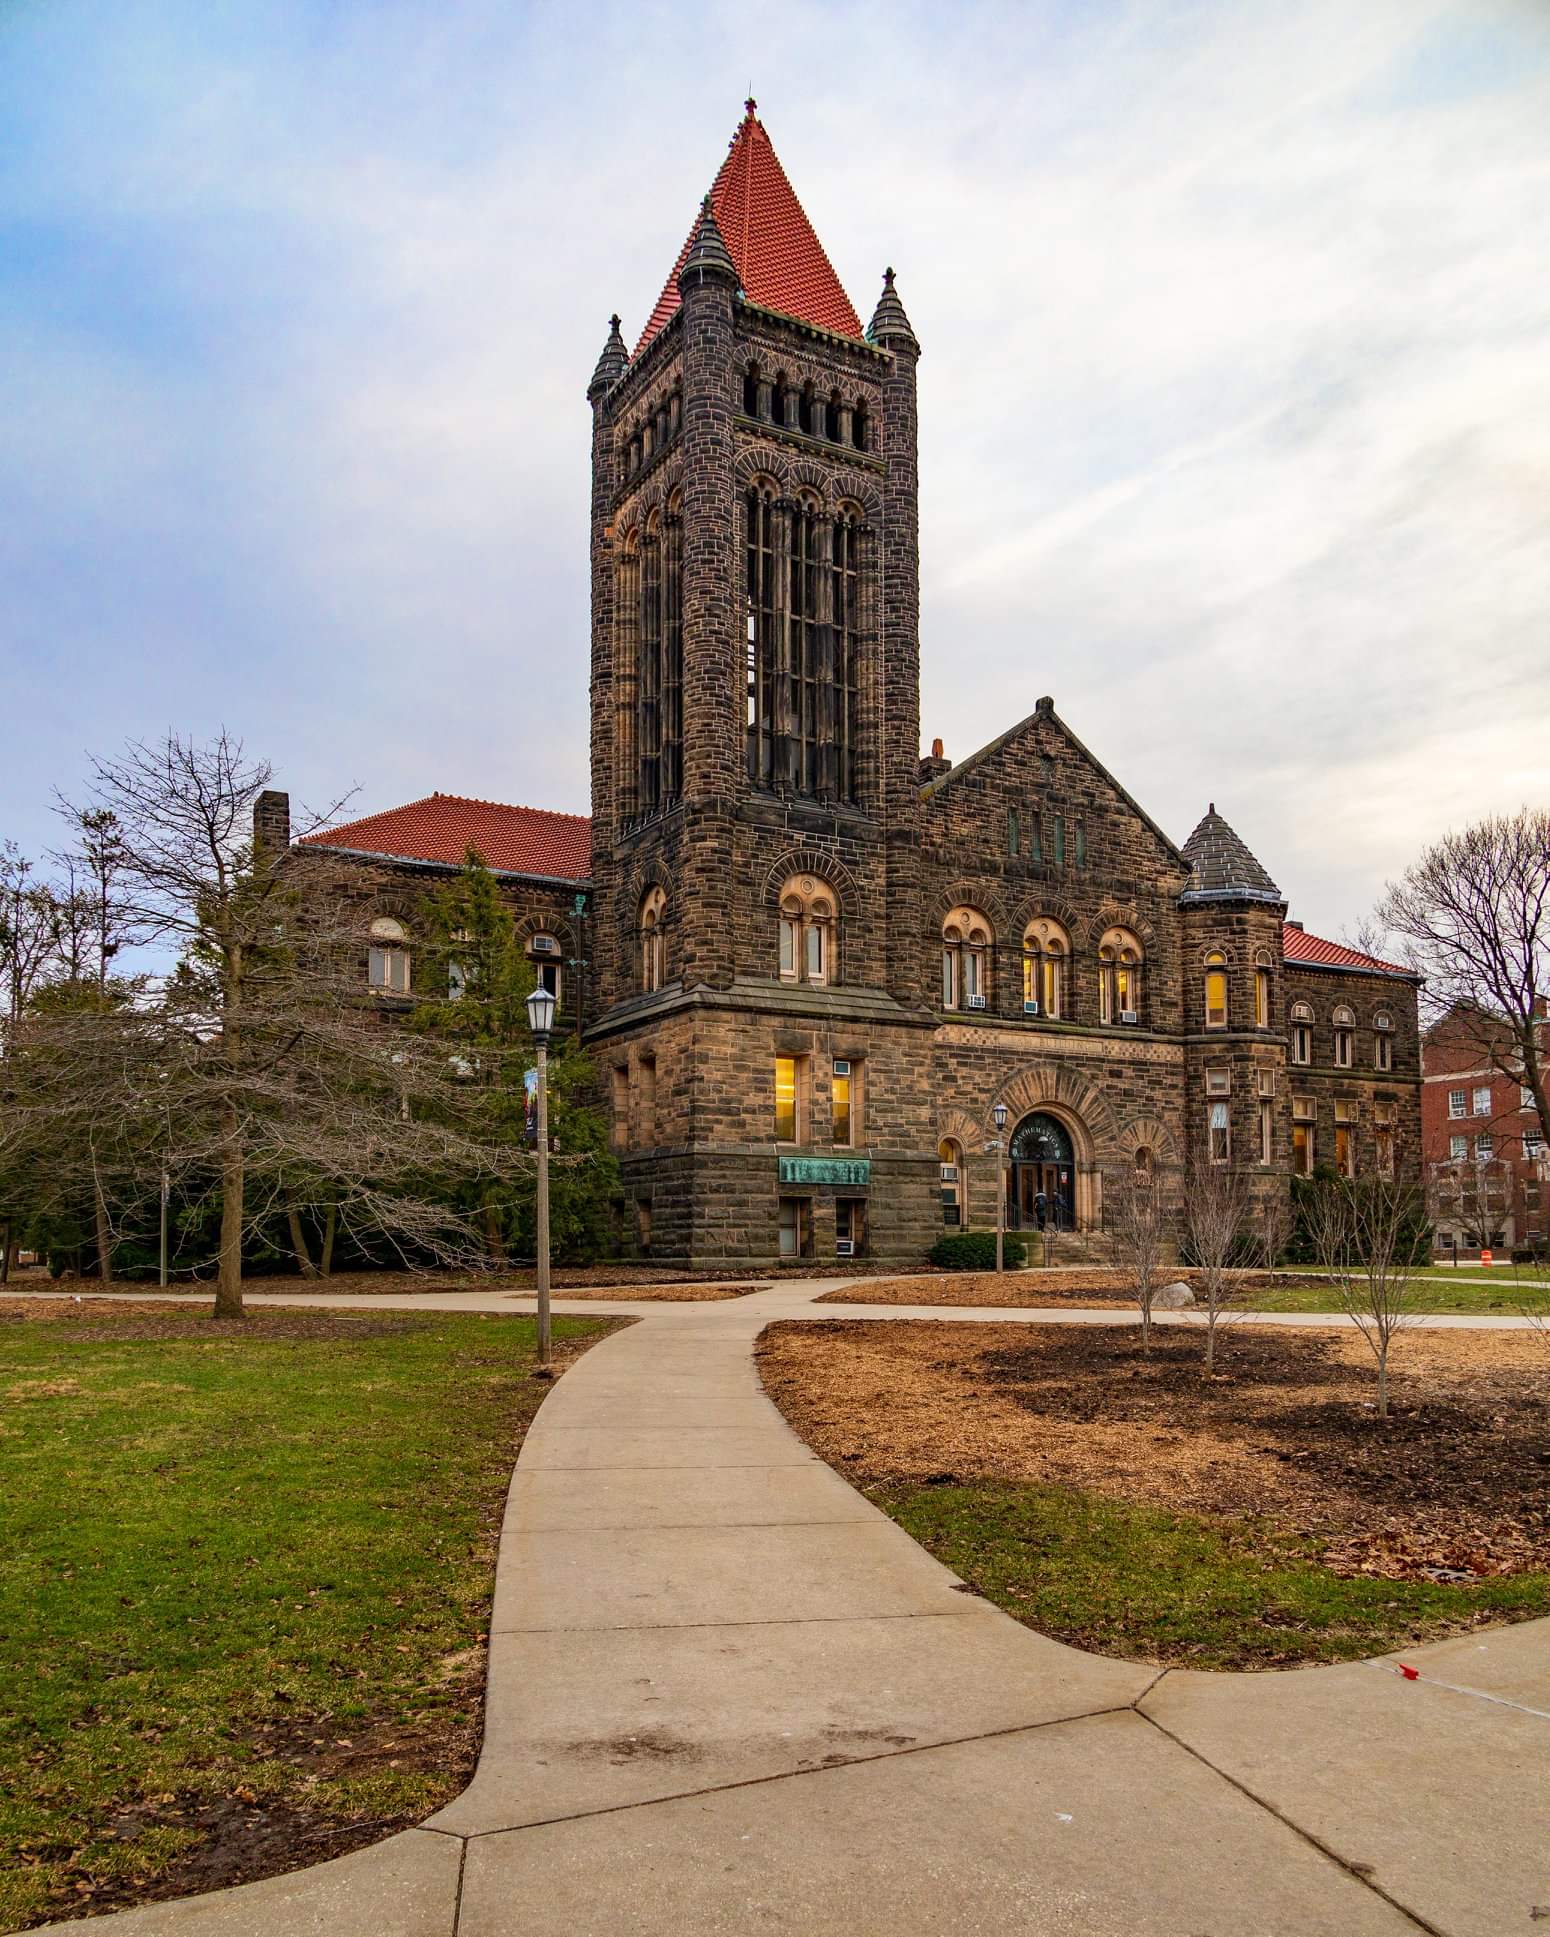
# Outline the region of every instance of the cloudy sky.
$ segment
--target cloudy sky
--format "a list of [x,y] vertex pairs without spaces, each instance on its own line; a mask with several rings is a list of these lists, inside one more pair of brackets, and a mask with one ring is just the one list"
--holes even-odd
[[922,344],[924,732],[961,758],[1051,692],[1065,718],[1179,841],[1213,797],[1314,927],[1333,933],[1364,915],[1380,880],[1448,824],[1550,794],[1550,7],[1538,0],[962,5],[533,5],[483,0],[0,0],[0,639],[5,665],[0,830],[33,850],[50,842],[49,790],[79,788],[87,749],[226,722],[308,802],[357,787],[360,812],[438,789],[585,811],[587,380],[614,307],[634,340],[752,88],[783,162],[863,317],[890,261]]

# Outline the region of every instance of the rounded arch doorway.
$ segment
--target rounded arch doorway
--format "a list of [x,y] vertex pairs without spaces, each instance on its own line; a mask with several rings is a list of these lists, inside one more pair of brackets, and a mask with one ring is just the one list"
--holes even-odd
[[1020,1120],[1009,1145],[1008,1220],[1016,1228],[1069,1230],[1075,1227],[1076,1193],[1076,1162],[1072,1138],[1066,1126],[1049,1113],[1035,1112]]

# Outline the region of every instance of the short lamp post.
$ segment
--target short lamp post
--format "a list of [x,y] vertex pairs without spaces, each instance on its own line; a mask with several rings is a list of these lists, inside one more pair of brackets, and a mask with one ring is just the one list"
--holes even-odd
[[536,1227],[537,1356],[539,1365],[547,1365],[550,1355],[550,1333],[549,1136],[548,1132],[547,1053],[556,1010],[556,997],[540,983],[527,998],[527,1011],[536,1051],[537,1126]]
[[999,1275],[1004,1269],[1004,1241],[1006,1214],[1005,1131],[1008,1118],[1008,1108],[1004,1102],[998,1101],[993,1107],[993,1116],[997,1133],[995,1144],[997,1177],[996,1188],[997,1219],[996,1232],[996,1271]]

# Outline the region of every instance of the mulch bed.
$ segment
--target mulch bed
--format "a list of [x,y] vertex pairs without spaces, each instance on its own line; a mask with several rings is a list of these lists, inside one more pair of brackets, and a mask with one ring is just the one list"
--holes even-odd
[[[1001,1273],[987,1272],[883,1278],[844,1287],[820,1297],[815,1304],[838,1303],[1024,1308],[1052,1307],[1069,1304],[1106,1308],[1134,1308],[1133,1277],[1123,1270],[1103,1267],[1076,1267],[1050,1270],[1032,1269]],[[1268,1273],[1245,1273],[1234,1277],[1235,1294],[1269,1287],[1274,1281]],[[1181,1281],[1196,1287],[1200,1274],[1193,1269],[1166,1267],[1159,1279],[1159,1285]]]
[[865,1489],[991,1479],[1055,1484],[1207,1517],[1252,1518],[1319,1543],[1322,1562],[1337,1573],[1401,1579],[1474,1579],[1550,1569],[1550,1351],[1541,1337],[1520,1332],[1413,1331],[1392,1347],[1390,1419],[1376,1417],[1374,1359],[1359,1335],[1315,1328],[1230,1327],[1221,1345],[1223,1373],[1203,1379],[1199,1333],[1172,1328],[1157,1333],[1146,1359],[1132,1330],[915,1321],[860,1325],[788,1321],[769,1328],[758,1351],[766,1390],[815,1451]]

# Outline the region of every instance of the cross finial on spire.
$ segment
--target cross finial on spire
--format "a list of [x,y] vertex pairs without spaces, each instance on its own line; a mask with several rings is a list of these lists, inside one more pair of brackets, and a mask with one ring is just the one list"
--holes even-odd
[[754,118],[757,107],[757,101],[752,97],[750,84],[750,92],[748,98],[745,99],[745,110],[749,118]]

